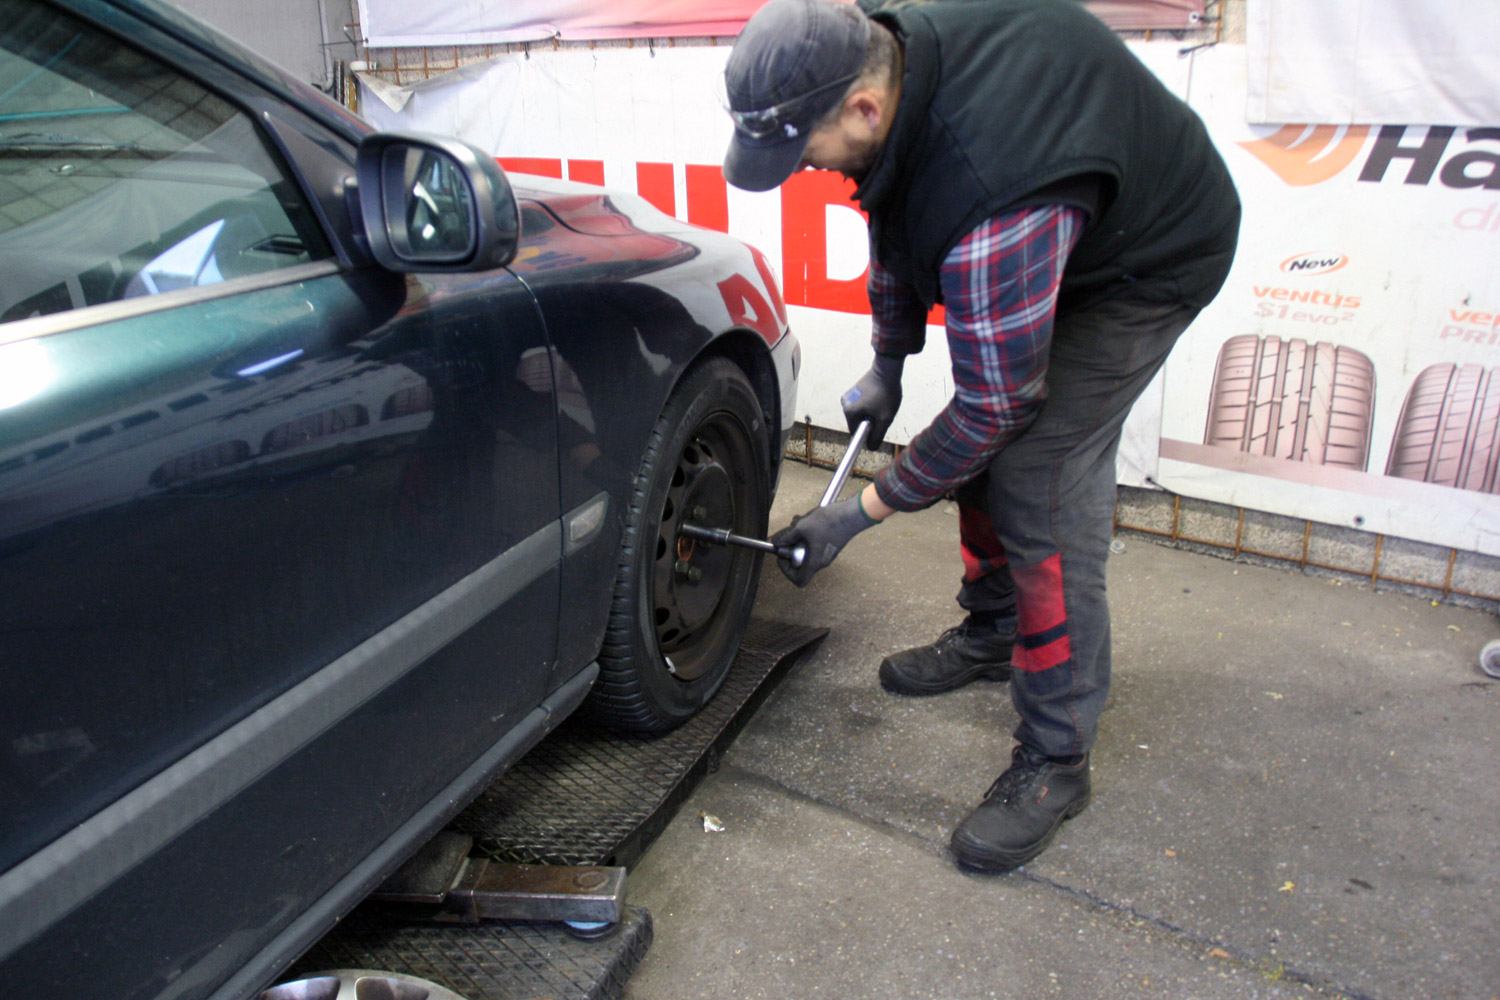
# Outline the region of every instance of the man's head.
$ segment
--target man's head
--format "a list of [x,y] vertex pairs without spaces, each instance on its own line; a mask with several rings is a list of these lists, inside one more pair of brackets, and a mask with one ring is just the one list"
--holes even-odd
[[735,45],[724,74],[735,134],[725,158],[724,175],[733,185],[755,192],[774,188],[804,166],[838,170],[857,178],[870,165],[889,131],[899,85],[899,51],[894,38],[851,3],[834,0],[771,0],[750,19]]

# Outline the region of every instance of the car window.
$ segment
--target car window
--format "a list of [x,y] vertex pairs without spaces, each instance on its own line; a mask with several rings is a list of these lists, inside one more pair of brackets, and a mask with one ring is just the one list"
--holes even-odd
[[0,322],[211,284],[326,258],[331,253],[300,193],[254,122],[223,98],[157,60],[48,5],[36,2],[7,4],[7,22],[0,26],[0,273],[7,275],[0,292]]

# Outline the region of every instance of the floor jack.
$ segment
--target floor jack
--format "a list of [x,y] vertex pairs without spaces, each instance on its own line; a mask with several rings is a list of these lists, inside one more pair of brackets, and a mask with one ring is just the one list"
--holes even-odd
[[[259,994],[259,1000],[482,1000],[542,995],[576,996],[589,999],[617,997],[615,969],[624,958],[627,978],[650,943],[649,917],[629,916],[624,905],[625,867],[502,863],[474,853],[474,838],[452,829],[440,832],[368,897],[376,912],[403,924],[398,943],[377,930],[381,942],[373,947],[356,932],[355,947],[364,955],[379,952],[375,961],[314,962],[316,970],[295,970],[292,978]],[[551,959],[520,937],[501,945],[475,926],[469,948],[454,949],[451,925],[477,925],[489,921],[554,923],[591,948],[609,936],[626,942],[602,971],[591,968],[592,955],[565,957],[562,965],[586,964],[587,989],[572,976],[548,974]],[[501,958],[516,952],[528,969],[522,977]],[[346,928],[363,920],[358,911],[340,925]],[[390,971],[389,965],[406,966],[407,972]],[[426,967],[435,960],[441,967],[437,973]],[[545,989],[541,994],[531,987],[533,979]],[[615,933],[630,922],[630,933]]]
[[574,936],[585,940],[607,935],[620,921],[624,908],[626,868],[621,867],[524,864],[504,863],[471,854],[474,839],[456,831],[444,830],[374,891],[369,899],[436,922],[477,923],[482,920],[540,921],[561,923]]

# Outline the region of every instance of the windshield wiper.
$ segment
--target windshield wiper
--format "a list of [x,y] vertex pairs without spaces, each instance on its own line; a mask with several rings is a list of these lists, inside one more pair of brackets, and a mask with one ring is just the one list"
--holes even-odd
[[120,153],[130,153],[147,158],[160,158],[172,155],[172,151],[147,148],[134,141],[102,141],[97,138],[54,133],[26,132],[0,138],[0,156],[52,155],[61,152],[87,156],[103,156]]

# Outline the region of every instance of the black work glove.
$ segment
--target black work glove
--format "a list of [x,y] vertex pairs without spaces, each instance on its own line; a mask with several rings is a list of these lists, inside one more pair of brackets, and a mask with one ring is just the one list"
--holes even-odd
[[865,514],[857,496],[825,507],[817,507],[804,515],[794,518],[790,526],[771,537],[772,544],[789,549],[805,545],[806,555],[802,566],[794,566],[789,558],[778,555],[778,566],[786,577],[799,587],[805,587],[817,572],[832,563],[844,546],[858,533],[879,523]]
[[876,354],[871,367],[841,398],[841,405],[851,434],[862,420],[870,420],[870,429],[865,447],[872,449],[880,448],[884,437],[898,410],[902,399],[901,378],[905,357]]

